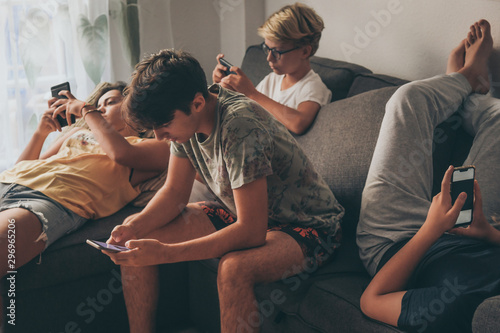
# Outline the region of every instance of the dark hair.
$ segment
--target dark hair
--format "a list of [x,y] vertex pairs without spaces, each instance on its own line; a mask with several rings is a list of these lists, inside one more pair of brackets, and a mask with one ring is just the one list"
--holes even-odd
[[206,99],[208,95],[207,81],[203,70],[197,60],[186,52],[170,49],[161,51],[138,63],[132,76],[132,81],[125,91],[126,96],[123,106],[127,116],[127,122],[137,129],[153,129],[171,121],[177,109],[189,115],[192,101],[197,93],[201,93]]

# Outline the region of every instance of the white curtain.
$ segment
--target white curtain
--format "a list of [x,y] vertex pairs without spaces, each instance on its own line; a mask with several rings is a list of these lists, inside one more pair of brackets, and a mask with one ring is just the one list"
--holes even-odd
[[[69,80],[72,92],[77,98],[84,99],[93,89],[97,83],[104,81],[128,80],[135,64],[141,59],[141,38],[145,39],[151,33],[172,36],[169,24],[161,26],[163,31],[141,31],[139,20],[147,19],[148,13],[154,13],[155,18],[161,16],[163,22],[170,22],[169,1],[161,1],[161,12],[155,9],[155,1],[145,0],[141,3],[136,0],[9,0],[0,2],[0,25],[4,31],[0,35],[0,171],[12,166],[35,130],[39,119],[47,106],[47,101],[50,97],[50,87]],[[170,37],[167,44],[161,43],[156,49],[174,47]]]

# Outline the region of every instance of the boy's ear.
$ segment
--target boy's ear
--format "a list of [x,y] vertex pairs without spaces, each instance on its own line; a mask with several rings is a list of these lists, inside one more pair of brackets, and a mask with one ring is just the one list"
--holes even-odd
[[199,93],[196,93],[194,98],[192,104],[195,109],[196,112],[202,111],[206,103],[206,101],[202,93],[198,92]]
[[303,47],[302,50],[303,53],[302,54],[304,58],[309,58],[311,55],[312,51],[312,47],[311,45],[307,45]]

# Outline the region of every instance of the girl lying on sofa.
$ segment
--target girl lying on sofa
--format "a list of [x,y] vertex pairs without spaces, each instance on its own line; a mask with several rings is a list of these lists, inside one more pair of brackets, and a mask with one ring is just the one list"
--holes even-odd
[[[149,179],[163,173],[167,168],[169,157],[169,142],[140,138],[138,133],[128,126],[122,117],[121,108],[125,83],[118,83],[106,87],[97,92],[98,106],[78,100],[68,91],[60,92],[69,99],[52,98],[48,102],[48,108],[44,113],[33,136],[14,167],[0,174],[0,273],[3,277],[6,272],[16,270],[39,254],[51,244],[62,236],[79,228],[89,219],[95,219],[111,215],[133,200],[140,194],[139,185]],[[62,129],[55,116],[64,111],[71,125],[70,115],[83,119],[90,130],[77,127],[68,130],[42,154],[41,149],[49,133]]]

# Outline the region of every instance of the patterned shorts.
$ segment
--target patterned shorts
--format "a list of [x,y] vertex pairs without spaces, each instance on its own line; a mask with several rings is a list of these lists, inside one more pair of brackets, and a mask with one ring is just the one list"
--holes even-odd
[[[303,228],[290,225],[279,225],[268,228],[268,232],[277,231],[283,232],[291,236],[300,246],[304,255],[308,267],[320,267],[333,258],[336,249],[340,246],[341,234],[341,229],[334,236],[327,233],[310,227]],[[220,230],[233,223],[238,219],[217,202],[205,201],[197,203],[209,218],[216,229]]]

